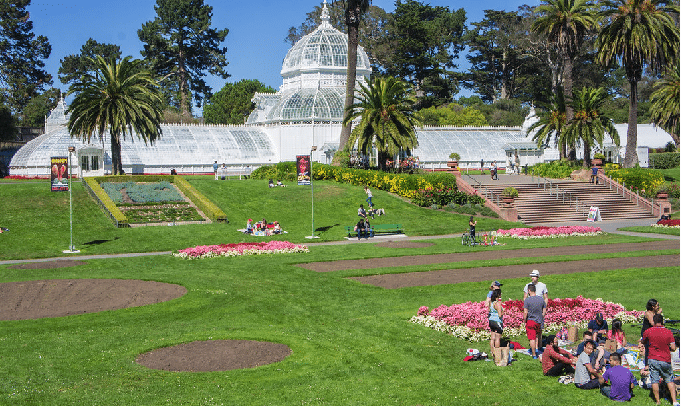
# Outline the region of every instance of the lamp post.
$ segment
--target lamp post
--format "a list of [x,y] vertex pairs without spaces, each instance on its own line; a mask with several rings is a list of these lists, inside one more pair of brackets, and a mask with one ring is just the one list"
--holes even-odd
[[318,238],[320,237],[314,235],[314,201],[313,194],[314,196],[313,188],[313,184],[312,159],[312,152],[316,151],[318,147],[313,145],[311,148],[310,161],[310,181],[311,191],[312,213],[312,232],[310,236],[306,236],[305,238],[312,239]]
[[72,220],[73,216],[72,195],[72,165],[71,167],[72,162],[71,155],[75,150],[75,146],[69,146],[68,149],[69,154],[68,157],[69,182],[69,189],[70,211],[70,242],[69,249],[62,252],[65,253],[80,253],[80,251],[75,249],[73,242],[73,224]]

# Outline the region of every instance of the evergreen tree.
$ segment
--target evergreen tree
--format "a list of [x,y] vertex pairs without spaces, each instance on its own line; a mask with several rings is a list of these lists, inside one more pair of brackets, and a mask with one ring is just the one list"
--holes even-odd
[[172,104],[180,109],[187,118],[191,113],[191,103],[192,97],[199,108],[205,98],[210,98],[212,91],[203,78],[207,72],[225,79],[230,76],[225,69],[228,64],[225,57],[226,47],[221,47],[229,31],[228,29],[217,30],[210,27],[212,20],[212,7],[204,4],[203,0],[157,0],[154,8],[157,14],[155,19],[144,24],[138,32],[139,39],[144,43],[143,57],[151,63],[152,69],[162,79],[161,83],[172,96]]
[[60,60],[61,65],[58,72],[58,77],[62,84],[68,84],[79,79],[85,74],[96,71],[96,67],[92,62],[97,56],[101,56],[106,60],[116,60],[121,58],[121,53],[119,45],[99,43],[90,37],[81,48],[80,54],[72,54],[67,56]]
[[222,89],[213,95],[209,101],[205,104],[203,111],[203,115],[206,124],[244,124],[245,120],[256,106],[251,100],[256,92],[267,93],[276,93],[275,89],[265,85],[257,80],[247,80],[245,79],[235,83],[226,83]]
[[52,83],[52,77],[44,69],[44,60],[50,56],[51,48],[47,38],[41,35],[36,37],[33,33],[33,24],[26,8],[31,4],[30,0],[22,0],[8,1],[0,1],[0,101],[10,108],[11,112],[15,115],[20,115],[30,99]]

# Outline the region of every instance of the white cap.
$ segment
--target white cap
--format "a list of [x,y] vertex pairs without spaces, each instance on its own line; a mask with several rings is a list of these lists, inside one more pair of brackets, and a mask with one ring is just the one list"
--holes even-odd
[[530,274],[531,277],[538,277],[540,276],[539,271],[535,269],[536,270],[533,270]]

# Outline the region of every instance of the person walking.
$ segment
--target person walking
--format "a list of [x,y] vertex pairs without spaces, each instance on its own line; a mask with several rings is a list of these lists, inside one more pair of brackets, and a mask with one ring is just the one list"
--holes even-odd
[[528,296],[524,301],[524,317],[523,319],[525,323],[527,336],[529,341],[531,352],[533,359],[537,359],[538,357],[537,350],[541,349],[541,344],[542,330],[547,309],[546,303],[542,297],[537,296],[536,291],[536,285],[532,284],[528,284]]
[[216,160],[213,165],[214,174],[215,178],[215,180],[218,180],[218,161]]
[[482,158],[480,162],[481,170],[481,175],[484,174],[484,161]]
[[369,206],[369,207],[373,206],[372,199],[372,193],[368,188],[366,185],[364,188],[364,190],[367,195],[366,203],[367,202]]
[[472,216],[470,216],[469,223],[469,230],[472,243],[472,245],[476,245],[475,238],[475,228],[477,224],[477,221],[474,221],[474,217]]

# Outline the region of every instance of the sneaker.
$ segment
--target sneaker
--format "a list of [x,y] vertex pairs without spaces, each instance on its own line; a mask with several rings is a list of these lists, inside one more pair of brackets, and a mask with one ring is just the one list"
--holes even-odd
[[531,357],[534,359],[538,359],[538,357],[539,356],[535,355]]

